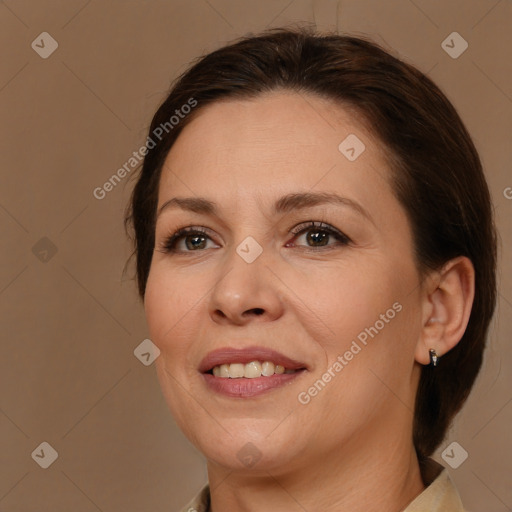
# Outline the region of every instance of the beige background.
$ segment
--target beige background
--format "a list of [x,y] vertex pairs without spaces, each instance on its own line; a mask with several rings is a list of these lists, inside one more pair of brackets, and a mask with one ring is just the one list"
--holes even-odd
[[[143,144],[151,117],[173,79],[193,58],[248,32],[299,21],[315,22],[320,28],[367,35],[430,75],[456,105],[474,138],[486,168],[502,240],[499,304],[486,357],[486,366],[469,401],[435,458],[454,440],[470,454],[460,468],[449,470],[471,512],[506,512],[512,510],[512,369],[510,337],[512,330],[511,218],[512,206],[511,144],[512,106],[512,3],[508,0],[427,0],[261,1],[233,0],[150,1],[134,0],[6,0],[0,4],[0,95],[1,137],[0,229],[2,244],[0,274],[0,316],[2,341],[0,434],[1,438],[0,512],[49,511],[133,511],[172,512],[184,505],[206,480],[203,458],[178,430],[166,407],[152,366],[145,367],[132,352],[148,336],[144,315],[132,280],[133,266],[124,277],[121,271],[130,251],[123,229],[122,216],[133,182],[126,179],[100,201],[93,196],[93,189],[103,184]],[[458,59],[451,58],[440,45],[453,30],[459,32],[470,46]],[[45,440],[59,453],[51,467],[43,470],[30,455]],[[44,60],[30,45],[44,31],[57,41],[58,49]]]

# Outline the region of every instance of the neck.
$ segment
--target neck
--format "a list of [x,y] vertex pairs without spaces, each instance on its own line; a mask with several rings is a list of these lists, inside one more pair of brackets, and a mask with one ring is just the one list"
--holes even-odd
[[308,459],[307,464],[294,465],[292,470],[286,468],[238,473],[208,462],[208,469],[211,497],[211,512],[226,510],[236,510],[242,512],[259,512],[271,509],[276,512],[289,512],[309,510],[321,510],[325,512],[379,512],[383,510],[402,511],[424,488],[417,457],[409,436],[402,433],[384,438],[356,435],[337,452],[318,453],[315,460]]

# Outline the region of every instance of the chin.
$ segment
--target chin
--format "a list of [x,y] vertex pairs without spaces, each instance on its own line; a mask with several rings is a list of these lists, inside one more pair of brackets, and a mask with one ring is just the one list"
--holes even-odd
[[[296,454],[298,443],[291,441],[291,435],[283,439],[285,432],[281,432],[279,437],[274,434],[270,438],[268,434],[272,429],[268,429],[268,420],[259,431],[255,430],[254,420],[251,420],[251,433],[238,431],[234,428],[228,429],[233,435],[229,435],[220,425],[213,433],[210,429],[194,433],[189,438],[199,451],[210,461],[229,470],[266,471],[275,470],[284,465],[288,465]],[[240,425],[241,430],[244,425]]]
[[228,452],[220,450],[218,447],[205,447],[200,450],[207,459],[217,465],[231,471],[253,473],[264,472],[266,473],[276,471],[280,468],[288,465],[290,454],[285,457],[279,451],[261,450],[251,441],[246,441],[239,449],[235,450],[232,446]]

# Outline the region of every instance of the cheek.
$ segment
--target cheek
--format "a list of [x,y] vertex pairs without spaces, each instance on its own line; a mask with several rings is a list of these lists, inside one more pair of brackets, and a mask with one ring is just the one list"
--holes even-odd
[[194,308],[199,305],[201,297],[201,288],[192,276],[181,276],[179,272],[172,272],[166,271],[161,264],[151,269],[147,282],[144,306],[146,319],[152,340],[164,354],[171,352],[176,352],[180,350],[180,336],[187,331],[186,324],[192,320]]
[[198,308],[201,292],[190,277],[180,277],[179,272],[170,272],[157,264],[151,270],[147,281],[144,305],[145,314],[151,340],[162,352],[155,362],[155,367],[162,392],[173,416],[184,433],[190,437],[190,424],[193,423],[187,415],[193,414],[190,410],[190,393],[183,393],[183,386],[188,387],[187,378],[189,372],[196,372],[191,364],[187,364],[187,357],[191,345],[190,334],[194,321],[194,305]]
[[329,283],[329,289],[323,291],[317,287],[313,293],[317,295],[311,302],[316,305],[316,309],[325,321],[331,331],[329,351],[344,350],[345,345],[353,339],[366,328],[374,325],[376,321],[380,321],[379,316],[389,310],[398,299],[399,293],[387,280],[385,271],[375,271],[374,268],[384,268],[369,263],[365,268],[353,268],[348,271],[334,272],[323,281]]
[[169,327],[169,320],[173,321],[169,317],[169,313],[175,311],[168,308],[167,304],[170,299],[169,294],[170,289],[165,281],[164,276],[160,276],[158,272],[152,269],[149,274],[145,292],[144,307],[146,320],[150,333],[152,341],[161,349],[162,338],[165,332],[165,325],[168,325],[167,330]]
[[414,295],[405,295],[401,289],[390,288],[386,293],[366,295],[365,301],[356,307],[348,306],[344,313],[348,315],[345,320],[339,314],[338,327],[345,330],[338,339],[337,343],[325,348],[329,356],[329,369],[336,374],[332,391],[326,399],[330,405],[326,409],[333,409],[342,405],[344,410],[357,412],[361,420],[385,414],[386,407],[390,407],[397,402],[413,407],[414,395],[411,380],[414,370],[414,351],[420,333],[418,318],[419,307]]
[[339,274],[333,273],[330,286],[322,301],[317,302],[319,312],[330,330],[330,335],[322,341],[330,367],[341,357],[343,370],[337,365],[338,370],[337,375],[343,374],[345,378],[337,379],[338,383],[350,377],[348,386],[357,394],[372,383],[378,384],[378,380],[370,370],[377,375],[386,375],[393,381],[403,369],[405,375],[410,369],[414,360],[414,348],[419,335],[418,324],[419,305],[415,294],[411,292],[417,283],[414,267],[405,264],[399,265],[389,261],[374,261],[348,272]]

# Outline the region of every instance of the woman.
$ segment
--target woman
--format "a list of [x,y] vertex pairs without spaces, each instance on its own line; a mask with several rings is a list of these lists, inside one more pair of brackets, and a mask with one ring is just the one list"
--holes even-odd
[[158,377],[167,402],[181,430],[206,457],[209,483],[183,510],[370,511],[462,511],[462,503],[444,468],[429,458],[442,441],[453,418],[464,403],[480,368],[488,327],[495,305],[496,238],[489,193],[477,152],[459,116],[444,95],[427,77],[367,40],[339,35],[320,36],[303,29],[279,29],[243,39],[204,56],[180,77],[152,120],[144,162],[125,219],[134,226],[138,284],[152,340],[162,353],[156,361]]

